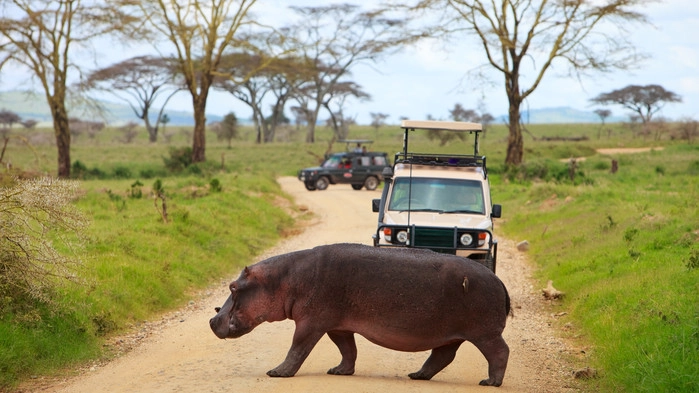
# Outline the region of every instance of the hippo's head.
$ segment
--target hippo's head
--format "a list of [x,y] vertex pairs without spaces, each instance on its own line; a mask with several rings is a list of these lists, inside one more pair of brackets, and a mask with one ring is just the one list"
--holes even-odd
[[228,338],[236,338],[248,333],[261,323],[267,320],[266,316],[269,304],[265,299],[265,291],[260,282],[254,276],[247,266],[238,279],[230,283],[229,287],[231,294],[224,303],[222,307],[216,307],[217,315],[209,321],[210,326],[215,335],[221,339]]

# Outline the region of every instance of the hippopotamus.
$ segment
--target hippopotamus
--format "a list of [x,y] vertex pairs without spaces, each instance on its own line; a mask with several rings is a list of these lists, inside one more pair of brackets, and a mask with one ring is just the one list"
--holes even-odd
[[266,373],[272,377],[293,377],[319,340],[326,334],[338,347],[342,358],[339,365],[328,370],[328,374],[349,375],[354,374],[357,351],[354,333],[360,334],[372,343],[395,350],[413,352],[431,350],[430,355],[419,371],[409,374],[412,379],[428,380],[452,362],[459,347],[466,340],[477,346],[488,362],[488,378],[480,381],[480,385],[497,386],[502,384],[510,351],[502,336],[510,310],[510,300],[505,286],[495,274],[483,265],[463,257],[414,248],[379,248],[358,244],[332,244],[275,256],[244,268],[239,277],[229,285],[231,294],[209,323],[216,336],[222,339],[242,337],[261,323],[291,319],[296,323],[293,339],[285,361]]

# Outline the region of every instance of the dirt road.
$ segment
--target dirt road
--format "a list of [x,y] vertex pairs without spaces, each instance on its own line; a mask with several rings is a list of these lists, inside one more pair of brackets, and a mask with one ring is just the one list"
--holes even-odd
[[[270,378],[264,373],[283,361],[290,344],[294,326],[292,321],[263,324],[246,336],[235,340],[220,340],[209,330],[208,321],[214,314],[213,308],[222,304],[227,296],[227,283],[239,274],[233,267],[229,276],[217,287],[195,299],[186,307],[157,321],[146,324],[129,336],[115,340],[118,346],[136,337],[140,343],[123,356],[109,363],[96,365],[80,370],[78,376],[60,380],[38,380],[21,391],[66,392],[267,392],[292,393],[315,392],[481,392],[495,389],[477,386],[480,380],[487,377],[487,364],[481,354],[469,343],[463,343],[454,362],[430,381],[412,381],[406,375],[419,369],[428,356],[428,352],[412,353],[397,352],[378,347],[357,336],[358,356],[355,376],[329,376],[326,371],[340,362],[339,352],[326,336],[321,340],[294,378]],[[511,350],[510,361],[503,385],[497,392],[572,392],[571,369],[559,359],[566,350],[563,343],[554,337],[549,327],[552,312],[541,300],[540,289],[529,284],[530,270],[524,255],[516,251],[512,241],[501,240],[497,273],[508,287],[516,316],[509,319],[504,336]],[[375,229],[376,216],[371,211],[370,199],[380,197],[380,191],[354,191],[348,186],[332,186],[326,191],[307,192],[296,178],[280,178],[280,183],[299,205],[308,207],[316,216],[313,224],[300,234],[285,240],[262,257],[337,242],[354,242],[370,244],[370,237]]]

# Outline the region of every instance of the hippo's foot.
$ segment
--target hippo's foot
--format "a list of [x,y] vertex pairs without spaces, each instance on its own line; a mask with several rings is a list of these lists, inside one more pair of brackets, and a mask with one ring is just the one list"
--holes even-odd
[[292,374],[281,372],[276,368],[275,369],[269,370],[267,373],[268,376],[273,377],[292,377],[294,376],[293,372]]
[[411,379],[416,380],[430,380],[433,375],[427,375],[420,371],[412,373],[411,373],[408,375]]
[[353,367],[349,368],[350,367],[345,367],[344,368],[342,364],[328,370],[327,374],[334,375],[353,375],[355,371]]
[[490,378],[488,379],[480,380],[479,385],[484,386],[492,386],[497,387],[501,386],[501,383],[503,382],[496,382],[492,379]]

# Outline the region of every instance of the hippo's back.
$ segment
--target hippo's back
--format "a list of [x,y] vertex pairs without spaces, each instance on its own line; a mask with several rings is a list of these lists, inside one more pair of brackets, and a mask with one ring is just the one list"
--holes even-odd
[[[371,340],[374,331],[383,329],[383,336],[394,334],[411,342],[427,343],[425,349],[434,347],[427,337],[438,337],[441,342],[447,337],[451,340],[470,340],[483,335],[500,334],[504,328],[509,308],[509,299],[503,284],[491,271],[480,264],[462,257],[447,255],[421,249],[391,249],[352,244],[337,244],[317,247],[304,253],[303,258],[297,262],[305,264],[308,271],[306,279],[314,280],[309,287],[310,294],[307,302],[308,312],[323,315],[322,319],[331,322],[341,318],[340,328],[358,332]],[[406,350],[395,344],[394,349]],[[408,350],[421,350],[416,347]]]

